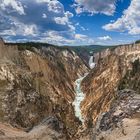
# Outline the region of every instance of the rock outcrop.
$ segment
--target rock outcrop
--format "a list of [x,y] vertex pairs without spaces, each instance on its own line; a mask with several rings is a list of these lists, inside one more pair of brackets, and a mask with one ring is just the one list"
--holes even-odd
[[[101,52],[97,53],[94,54],[94,59],[97,66],[93,69],[91,71],[85,78],[82,82],[82,88],[85,95],[86,96],[83,102],[81,107],[83,116],[86,121],[85,125],[90,130],[91,128],[98,129],[99,127],[101,128],[101,132],[106,131],[104,132],[106,135],[108,130],[103,130],[106,129],[112,129],[117,126],[116,124],[120,123],[123,119],[132,116],[136,114],[138,112],[134,112],[140,108],[139,99],[134,101],[132,98],[128,98],[131,100],[126,100],[128,96],[126,98],[127,91],[121,92],[120,91],[119,98],[124,97],[122,100],[123,103],[127,101],[126,106],[124,113],[120,112],[121,115],[118,117],[112,115],[116,111],[113,108],[113,113],[110,113],[113,106],[115,109],[115,104],[116,100],[121,102],[118,98],[118,94],[119,90],[123,90],[128,89],[134,90],[138,95],[140,93],[139,88],[139,68],[140,48],[140,44],[133,44],[131,45],[119,46],[119,47],[112,49],[107,49]],[[105,136],[107,140],[114,140],[109,137]],[[98,131],[96,129],[94,134],[95,135],[97,135]],[[133,110],[133,106],[134,106],[138,108]],[[112,132],[111,130],[110,136],[112,136]],[[132,105],[131,102],[135,103]],[[109,121],[114,121],[113,123]],[[130,107],[129,109],[126,107]],[[130,112],[128,111],[131,110]],[[112,125],[114,126],[109,126]],[[115,132],[116,128],[114,131]],[[93,129],[92,130],[93,133]]]
[[126,89],[131,89],[135,91],[140,94],[140,75],[139,77],[140,71],[140,60],[138,59],[132,63],[132,69],[130,69],[126,72],[125,76],[121,79],[119,86],[120,91],[121,90]]
[[[103,140],[111,140],[115,137],[119,140],[137,140],[140,135],[139,129],[140,99],[140,89],[139,87],[140,83],[140,44],[137,44],[120,46],[95,53],[91,59],[90,58],[91,70],[90,72],[86,63],[73,51],[67,48],[56,47],[49,45],[47,47],[43,46],[38,47],[34,46],[28,46],[23,49],[21,45],[5,44],[1,38],[0,41],[0,140],[31,140],[35,139],[44,140],[52,140],[56,139],[61,140],[92,140],[96,139]],[[78,88],[78,92],[75,92],[75,81],[79,79]],[[85,76],[83,80],[79,78]],[[92,62],[93,58],[96,63]],[[84,121],[82,123],[79,118]],[[132,129],[128,129],[131,125]],[[75,103],[77,106],[74,108]]]
[[1,40],[0,47],[0,101],[0,121],[9,123],[13,126],[19,128],[23,130],[29,130],[40,123],[44,119],[48,117],[56,117],[63,125],[62,133],[64,133],[67,139],[74,136],[80,123],[78,119],[75,116],[74,109],[72,105],[73,100],[75,95],[74,84],[75,80],[80,76],[89,71],[87,67],[76,53],[70,50],[61,48],[57,48],[53,46],[47,47],[33,48],[30,50],[24,50],[20,51],[18,46],[12,45],[7,45]]
[[139,58],[140,58],[140,46],[138,45],[132,46],[134,45],[130,45],[126,46],[122,46],[112,50],[108,49],[102,52],[95,54],[94,55],[96,64],[97,62],[97,67],[92,70],[82,82],[83,90],[86,95],[85,99],[83,102],[82,106],[83,114],[85,118],[89,118],[89,116],[93,116],[92,118],[95,123],[97,118],[99,114],[103,111],[107,111],[109,109],[110,105],[110,104],[115,97],[115,93],[118,89],[120,82],[126,74],[128,70],[133,70],[133,65],[132,67],[133,62]]
[[138,94],[135,93],[137,92],[130,90],[122,90],[117,93],[116,98],[113,103],[112,103],[109,111],[104,114],[100,122],[100,125],[98,129],[98,139],[111,140],[113,140],[114,137],[119,140],[125,140],[123,139],[130,140],[138,140],[140,135],[140,113],[140,95]]
[[53,140],[55,139],[64,140],[68,139],[65,137],[67,136],[62,133],[63,125],[63,124],[59,122],[60,121],[56,119],[58,118],[48,117],[50,118],[47,118],[40,123],[36,126],[32,128],[33,129],[28,132],[23,131],[20,129],[15,128],[7,124],[4,124],[0,123],[0,139],[3,140],[37,140],[35,139],[42,140]]

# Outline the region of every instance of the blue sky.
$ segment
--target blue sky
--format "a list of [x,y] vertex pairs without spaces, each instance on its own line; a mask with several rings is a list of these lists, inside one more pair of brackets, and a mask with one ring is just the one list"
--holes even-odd
[[140,0],[0,0],[0,34],[5,40],[10,41],[22,42],[29,41],[36,41],[47,42],[52,44],[63,45],[83,45],[96,44],[113,45],[133,42],[136,40],[140,39]]

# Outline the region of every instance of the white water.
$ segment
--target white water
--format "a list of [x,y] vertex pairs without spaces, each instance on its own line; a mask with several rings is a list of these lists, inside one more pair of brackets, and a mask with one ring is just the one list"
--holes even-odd
[[89,60],[89,65],[92,70],[96,65],[97,64],[93,62],[93,56],[91,56]]
[[80,105],[83,100],[84,100],[85,96],[81,89],[81,84],[82,80],[83,80],[87,74],[85,74],[85,76],[81,77],[75,81],[75,89],[76,95],[75,99],[73,103],[75,111],[75,116],[78,117],[81,122],[84,122],[84,120],[82,116]]
[[[75,111],[75,116],[79,118],[79,119],[83,124],[84,121],[83,116],[82,118],[81,107],[80,106],[82,101],[84,100],[85,96],[86,95],[82,92],[81,88],[81,84],[82,80],[86,77],[88,73],[84,73],[86,74],[82,77],[78,78],[75,82],[75,93],[76,91],[75,99],[73,103],[73,104]],[[89,60],[89,65],[92,70],[96,65],[97,64],[93,62],[93,56],[91,56]]]

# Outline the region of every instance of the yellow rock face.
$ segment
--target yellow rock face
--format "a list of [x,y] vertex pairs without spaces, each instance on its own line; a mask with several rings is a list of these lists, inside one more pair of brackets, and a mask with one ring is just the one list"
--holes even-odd
[[87,123],[88,122],[90,121],[95,123],[97,121],[99,114],[108,111],[112,102],[115,98],[115,93],[118,89],[119,84],[121,80],[125,75],[127,71],[132,69],[132,62],[133,62],[139,58],[140,58],[140,45],[139,44],[135,45],[129,45],[117,47],[116,49],[112,50],[108,49],[99,53],[94,54],[95,60],[97,64],[97,67],[93,69],[83,81],[82,84],[82,89],[86,96],[85,99],[82,104],[82,113],[85,119],[87,119]]

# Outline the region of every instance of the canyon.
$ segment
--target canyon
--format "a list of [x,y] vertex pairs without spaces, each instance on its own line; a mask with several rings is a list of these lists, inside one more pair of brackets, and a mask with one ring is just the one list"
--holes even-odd
[[46,46],[43,44],[36,48],[34,44],[32,47],[22,46],[18,44],[6,43],[0,38],[0,140],[70,140],[113,140],[114,136],[118,140],[138,140],[140,136],[140,87],[140,60],[139,62],[140,54],[140,43],[117,46],[112,48],[106,48],[98,52],[94,52],[90,57],[89,53],[84,59],[84,54],[79,55],[73,49],[51,45]]
[[[117,48],[109,49],[94,54],[95,61],[97,64],[96,68],[92,69],[88,75],[84,79],[82,82],[82,89],[85,94],[86,95],[81,107],[83,117],[85,118],[88,126],[86,127],[91,127],[92,125],[98,129],[95,131],[100,131],[99,135],[103,133],[106,134],[109,130],[110,137],[106,136],[102,136],[101,139],[105,139],[109,140],[114,138],[112,137],[116,137],[116,139],[136,139],[131,137],[130,133],[128,137],[126,133],[124,138],[119,138],[122,132],[119,132],[118,137],[116,133],[117,133],[116,129],[118,128],[120,129],[127,124],[124,120],[130,118],[140,113],[140,98],[139,93],[140,95],[139,84],[139,74],[140,69],[139,68],[140,48],[140,44],[131,44],[127,45],[118,46]],[[138,119],[139,121],[139,114],[137,118],[133,118],[137,120],[137,124],[138,128],[133,129],[133,131],[138,130],[140,125]],[[136,135],[139,135],[139,131],[137,133]],[[132,95],[134,97],[130,99]],[[128,127],[131,127],[131,123]],[[114,135],[112,134],[114,129]],[[121,126],[117,125],[120,123]],[[121,102],[123,102],[122,104],[121,106]]]
[[[135,62],[139,60],[140,56],[140,46],[139,44],[135,45],[132,44],[132,45],[121,46],[116,48],[112,50],[111,49],[107,49],[101,52],[94,54],[95,62],[97,63],[97,67],[96,68],[91,70],[91,71],[86,77],[83,81],[82,86],[83,86],[83,90],[86,95],[86,100],[87,98],[90,100],[84,101],[83,105],[84,110],[83,108],[84,115],[87,115],[86,111],[87,112],[89,113],[89,110],[85,107],[87,106],[91,109],[90,107],[92,106],[94,109],[94,105],[89,106],[91,105],[89,104],[93,102],[92,101],[93,98],[94,102],[95,105],[95,100],[97,99],[99,102],[101,97],[103,100],[101,102],[107,101],[109,99],[111,102],[110,98],[114,99],[115,95],[116,94],[112,94],[119,90],[119,85],[125,76],[128,71],[132,71],[135,69],[133,65],[134,65]],[[100,108],[97,112],[97,109],[96,112],[92,112],[94,117],[93,120],[93,121],[97,119],[96,116],[98,116],[100,112]],[[110,103],[107,102],[107,104],[103,104],[105,111],[107,111],[110,104]],[[103,97],[101,96],[107,95],[106,98],[107,99],[103,99]],[[137,68],[137,72],[138,70],[140,68]],[[122,88],[125,89],[126,87]],[[100,103],[98,102],[97,102],[98,104]],[[102,106],[99,107],[102,108]],[[140,92],[139,90],[138,93]],[[93,95],[94,92],[94,97]]]
[[76,79],[81,76],[89,70],[87,66],[83,62],[79,56],[74,52],[70,50],[66,49],[57,48],[52,46],[46,48],[42,46],[40,49],[32,48],[32,51],[28,50],[19,50],[18,46],[12,45],[10,46],[1,41],[0,49],[1,54],[0,65],[0,84],[1,82],[0,91],[0,99],[1,103],[0,110],[0,121],[10,124],[15,127],[24,131],[28,131],[40,123],[45,119],[49,121],[48,123],[52,125],[55,129],[59,130],[60,133],[65,134],[66,139],[69,139],[74,136],[79,126],[80,122],[75,116],[74,108],[72,105],[74,98],[75,92],[74,88]]

